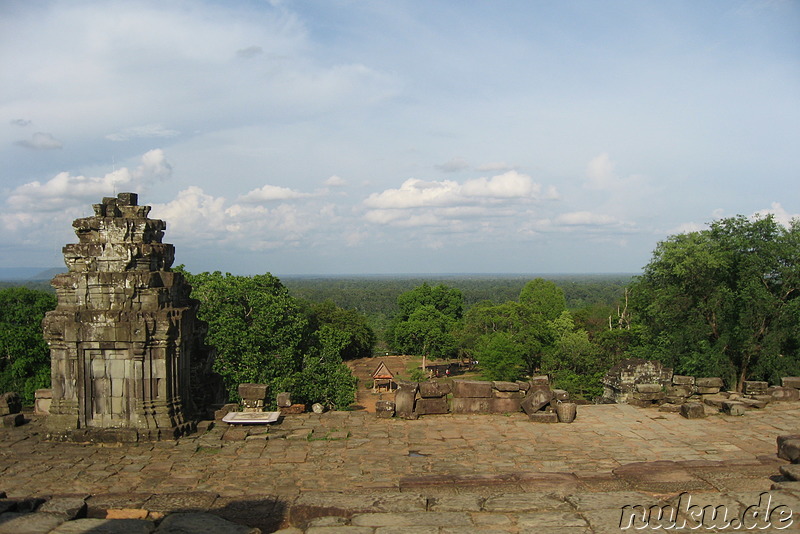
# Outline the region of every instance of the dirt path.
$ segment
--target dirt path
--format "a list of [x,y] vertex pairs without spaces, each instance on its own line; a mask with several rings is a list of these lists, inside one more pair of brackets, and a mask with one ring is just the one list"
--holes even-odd
[[381,400],[394,400],[394,392],[389,392],[373,393],[370,386],[372,382],[372,375],[382,361],[397,378],[400,375],[406,375],[405,371],[411,356],[403,355],[391,355],[381,357],[363,358],[346,362],[352,372],[358,379],[358,387],[356,405],[358,410],[363,410],[374,414],[376,401]]

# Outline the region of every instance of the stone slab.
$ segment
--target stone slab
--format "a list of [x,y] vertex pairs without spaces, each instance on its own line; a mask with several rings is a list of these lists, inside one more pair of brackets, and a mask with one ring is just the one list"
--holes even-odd
[[504,392],[516,392],[520,390],[519,384],[515,382],[497,381],[493,381],[492,384],[493,389]]
[[771,395],[772,399],[777,402],[790,401],[796,401],[800,400],[800,390],[796,389],[792,387],[782,387],[778,387],[772,388]]
[[260,529],[238,524],[231,522],[212,514],[204,513],[176,513],[169,515],[163,519],[156,530],[156,534],[184,534],[188,533],[197,534],[261,534]]
[[718,377],[699,377],[695,379],[695,385],[699,387],[713,387],[720,388],[724,387],[724,383],[722,379]]
[[781,380],[781,386],[785,387],[789,387],[797,389],[800,389],[800,377],[783,377]]
[[673,375],[672,380],[672,384],[674,385],[695,386],[695,377],[691,376],[677,375]]
[[553,398],[553,394],[550,390],[539,389],[535,390],[531,390],[521,403],[522,410],[529,416],[539,411],[550,403]]
[[466,414],[489,413],[491,408],[491,401],[496,399],[488,398],[480,398],[472,397],[466,398],[452,397],[450,406],[452,414]]
[[154,521],[133,519],[101,519],[90,518],[86,519],[79,519],[63,523],[56,528],[50,531],[50,534],[152,534],[155,530],[155,525]]
[[452,392],[454,398],[492,398],[492,382],[485,381],[463,380],[452,380]]
[[449,406],[446,398],[442,397],[435,398],[421,398],[416,400],[414,409],[417,415],[445,414],[449,412]]
[[30,513],[8,512],[0,516],[0,534],[44,534],[53,531],[67,519],[61,514],[49,513]]
[[279,419],[281,414],[280,410],[275,412],[231,412],[225,415],[221,421],[231,424],[268,424],[277,422]]
[[450,382],[444,382],[433,380],[429,381],[419,383],[419,393],[422,398],[440,398],[445,396],[451,392],[451,386]]

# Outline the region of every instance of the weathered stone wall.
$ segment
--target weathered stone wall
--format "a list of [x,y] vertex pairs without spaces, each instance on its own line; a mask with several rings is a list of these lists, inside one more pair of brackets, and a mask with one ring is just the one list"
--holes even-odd
[[54,435],[64,437],[80,429],[133,429],[125,435],[132,439],[171,437],[188,429],[187,423],[194,412],[191,377],[208,367],[209,354],[202,341],[206,326],[196,318],[198,302],[190,298],[190,287],[180,273],[170,271],[174,256],[174,246],[161,242],[166,225],[164,221],[147,218],[151,207],[138,205],[136,193],[121,193],[115,198],[104,198],[101,204],[94,204],[94,216],[76,219],[73,224],[80,243],[66,245],[63,250],[68,272],[56,276],[51,282],[57,293],[58,305],[43,321],[44,336],[50,346],[52,365],[52,398],[48,423]]

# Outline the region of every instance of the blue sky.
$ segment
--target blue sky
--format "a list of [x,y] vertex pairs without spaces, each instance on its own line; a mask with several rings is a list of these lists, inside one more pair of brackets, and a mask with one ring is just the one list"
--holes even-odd
[[189,1],[5,1],[0,4],[0,267],[62,265],[61,246],[75,241],[71,219],[91,214],[91,204],[116,192],[135,191],[168,226],[165,241],[177,245],[177,261],[193,271],[218,270],[244,274],[474,273],[637,272],[648,262],[654,246],[673,233],[696,230],[719,217],[771,213],[787,224],[800,210],[800,1],[732,1],[359,1],[351,0],[215,2]]

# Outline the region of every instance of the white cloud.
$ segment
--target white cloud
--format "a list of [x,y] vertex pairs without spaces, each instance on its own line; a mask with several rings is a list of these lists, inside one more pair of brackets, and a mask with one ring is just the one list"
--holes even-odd
[[557,216],[554,221],[557,225],[572,226],[607,226],[620,224],[620,221],[614,217],[608,215],[598,214],[587,211],[579,211],[575,212],[565,213]]
[[348,184],[347,183],[346,180],[336,175],[333,175],[324,181],[324,185],[331,187],[342,187]]
[[430,207],[491,202],[496,199],[511,200],[537,200],[542,186],[534,181],[528,176],[510,170],[509,172],[489,178],[484,177],[465,181],[463,184],[449,180],[428,182],[413,178],[407,180],[397,189],[388,189],[380,193],[373,193],[364,201],[364,205],[370,208],[387,209],[400,209]]
[[32,135],[31,139],[18,141],[17,144],[26,148],[37,150],[46,150],[59,149],[63,148],[63,143],[59,140],[53,137],[52,134],[43,132],[37,132]]
[[800,214],[790,214],[779,202],[773,202],[770,208],[759,210],[752,214],[750,218],[763,217],[768,215],[772,215],[775,221],[788,228],[791,224],[792,220],[800,219]]
[[607,189],[613,187],[618,181],[614,173],[614,164],[607,153],[603,153],[591,160],[587,166],[586,173],[588,180],[587,187],[591,189]]
[[147,184],[155,180],[163,180],[170,176],[172,169],[161,149],[153,149],[140,157],[141,164],[132,170],[125,167],[98,177],[76,176],[64,171],[45,182],[33,181],[17,187],[9,193],[6,203],[11,211],[25,211],[60,210],[88,202],[95,202],[103,196],[109,196],[123,188],[138,190],[145,189]]
[[509,165],[504,162],[492,162],[484,164],[478,166],[477,170],[484,172],[498,172],[510,170],[514,167]]
[[271,185],[267,184],[260,188],[252,190],[238,199],[242,202],[249,203],[254,203],[267,202],[279,200],[285,200],[309,197],[310,194],[293,190],[289,188]]
[[148,125],[138,126],[126,128],[118,132],[106,135],[105,138],[112,141],[125,141],[138,138],[170,138],[178,136],[180,131],[168,129],[159,124],[150,124]]

